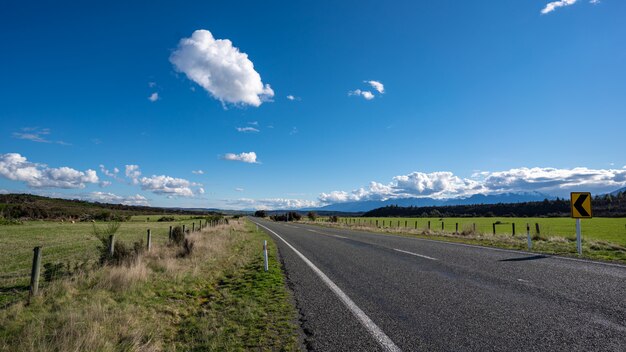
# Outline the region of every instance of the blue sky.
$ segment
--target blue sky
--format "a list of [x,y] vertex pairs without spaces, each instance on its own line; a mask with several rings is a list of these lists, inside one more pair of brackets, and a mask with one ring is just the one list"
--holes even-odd
[[[559,195],[572,189],[606,191],[626,186],[626,45],[626,4],[622,1],[525,1],[502,1],[310,2],[277,3],[260,2],[125,2],[93,4],[62,2],[0,3],[0,156],[0,190],[164,206],[240,208],[293,207],[362,199],[431,196],[440,198],[509,191],[537,191]],[[195,33],[207,34],[194,44],[182,44]],[[126,176],[127,165],[136,165],[141,175]],[[219,66],[225,57],[237,60],[230,66]],[[383,83],[383,94],[367,81]],[[224,52],[211,51],[221,44]],[[106,176],[118,168],[117,177]]]

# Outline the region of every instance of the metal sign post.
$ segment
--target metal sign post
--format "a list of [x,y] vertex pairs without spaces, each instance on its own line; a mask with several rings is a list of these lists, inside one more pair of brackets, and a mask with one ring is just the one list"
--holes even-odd
[[588,192],[571,192],[571,217],[576,219],[576,237],[577,251],[578,255],[582,254],[581,218],[585,218],[588,219],[592,218],[591,194]]
[[577,249],[578,255],[581,255],[582,253],[582,249],[581,230],[581,222],[580,218],[577,218],[576,221],[576,231]]

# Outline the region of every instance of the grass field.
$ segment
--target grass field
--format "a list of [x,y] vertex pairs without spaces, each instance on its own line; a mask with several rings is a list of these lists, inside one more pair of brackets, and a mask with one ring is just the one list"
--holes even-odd
[[[474,218],[339,218],[337,223],[329,222],[329,217],[319,217],[314,224],[334,227],[349,228],[380,233],[464,243],[485,246],[522,250],[529,250],[526,232],[526,224],[529,223],[532,242],[531,251],[539,253],[581,257],[596,260],[614,261],[626,264],[626,218],[597,218],[582,220],[582,255],[579,255],[576,247],[575,220],[568,218],[508,218],[504,217]],[[511,235],[514,223],[516,228],[515,236]],[[536,232],[535,223],[539,224],[540,233]],[[493,233],[493,223],[496,223],[496,234]],[[456,228],[457,222],[459,227],[457,233]],[[306,219],[302,219],[307,223],[311,223]],[[476,231],[472,231],[475,223]]]
[[[0,226],[0,292],[0,308],[20,297],[24,297],[27,293],[34,246],[42,246],[42,264],[63,262],[73,265],[88,262],[95,262],[98,258],[97,246],[101,243],[93,234],[93,222],[76,222],[78,223],[51,221],[27,221],[20,225],[8,225]],[[117,240],[130,243],[146,239],[147,229],[151,230],[153,244],[164,244],[168,241],[169,226],[184,225],[190,228],[194,222],[199,227],[199,220],[189,220],[189,216],[173,216],[180,220],[172,222],[159,222],[155,221],[161,216],[150,216],[151,220],[148,224],[145,216],[140,216],[132,221],[122,222],[119,230],[116,236]],[[105,223],[94,223],[99,227],[107,225]]]
[[[475,223],[477,233],[493,234],[493,223],[500,222],[496,227],[496,234],[512,234],[512,223],[516,224],[516,235],[526,234],[526,223],[530,224],[531,234],[536,234],[535,223],[539,223],[541,235],[550,236],[561,236],[567,238],[575,237],[575,220],[570,218],[499,218],[495,217],[483,218],[356,218],[339,218],[340,222],[348,221],[353,224],[375,227],[378,220],[378,227],[393,228],[415,228],[423,230],[427,229],[429,220],[433,231],[441,231],[444,224],[443,232],[456,232],[456,224],[458,223],[460,233],[465,229],[471,229]],[[583,238],[604,241],[626,246],[626,218],[593,218],[581,220]]]
[[185,215],[175,214],[173,215],[135,215],[131,216],[130,221],[133,222],[142,222],[146,223],[147,222],[151,223],[154,222],[158,222],[159,219],[164,216],[173,218],[177,221],[184,221],[189,220],[190,223],[195,219],[203,219],[207,217],[199,215]]
[[[31,300],[30,305],[21,300],[0,310],[0,351],[203,351],[207,350],[234,351],[252,350],[291,351],[299,349],[297,313],[290,300],[275,246],[269,236],[255,228],[251,223],[242,219],[231,221],[229,225],[213,227],[186,236],[194,242],[193,253],[181,258],[181,247],[164,245],[166,223],[155,229],[159,239],[150,253],[144,253],[137,262],[122,266],[105,266],[54,281],[43,287],[40,295]],[[41,234],[50,232],[52,224],[29,224],[12,237],[14,243],[19,238],[20,247],[34,244],[28,238],[42,238],[50,243],[54,239],[68,242],[75,238],[82,242],[90,229],[88,224],[61,225],[54,229],[55,236]],[[134,233],[145,229],[141,224],[123,223],[121,237],[132,239],[142,237]],[[268,272],[263,271],[262,240],[268,240],[270,259]],[[64,256],[75,256],[79,250],[70,250]],[[3,234],[14,232],[3,229]],[[7,263],[3,255],[3,266]]]

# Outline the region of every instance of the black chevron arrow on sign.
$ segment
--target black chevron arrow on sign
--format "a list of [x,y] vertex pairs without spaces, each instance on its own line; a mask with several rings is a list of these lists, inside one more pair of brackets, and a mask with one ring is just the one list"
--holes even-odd
[[578,211],[581,216],[586,217],[590,216],[590,215],[583,206],[583,204],[589,195],[585,194],[581,194],[575,202],[574,204],[574,208]]

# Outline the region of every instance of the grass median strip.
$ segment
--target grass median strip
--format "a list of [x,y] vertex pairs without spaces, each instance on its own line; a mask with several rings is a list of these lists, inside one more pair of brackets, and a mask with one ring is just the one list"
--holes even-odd
[[[181,247],[160,245],[130,264],[121,266],[109,266],[80,273],[51,283],[29,304],[19,302],[0,312],[0,350],[15,351],[61,351],[72,350],[129,351],[282,350],[289,351],[301,349],[298,337],[297,314],[290,298],[271,238],[243,220],[187,235],[194,244],[190,255],[181,255]],[[262,240],[268,240],[270,253],[269,272],[263,271]]]

